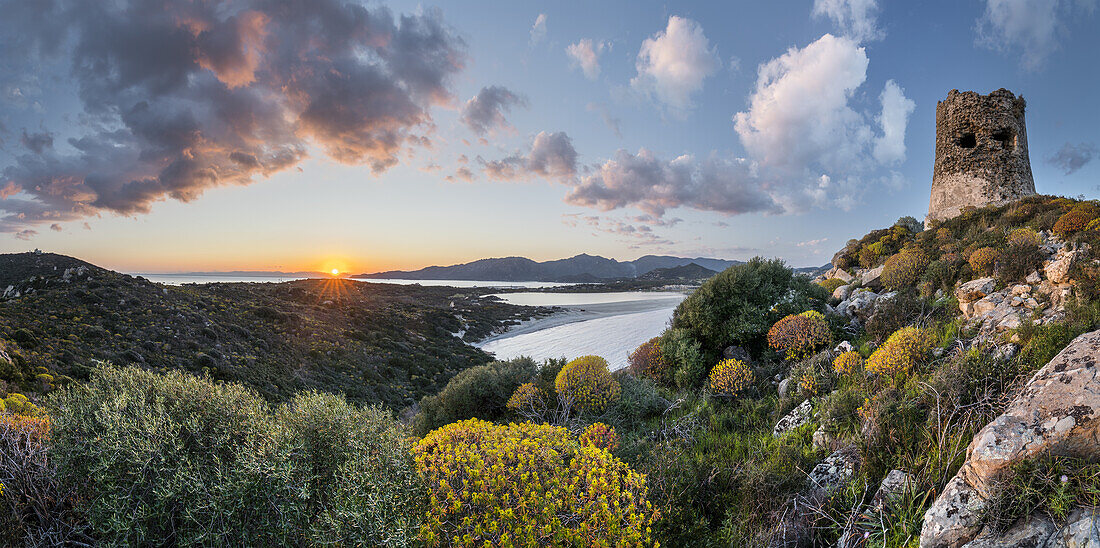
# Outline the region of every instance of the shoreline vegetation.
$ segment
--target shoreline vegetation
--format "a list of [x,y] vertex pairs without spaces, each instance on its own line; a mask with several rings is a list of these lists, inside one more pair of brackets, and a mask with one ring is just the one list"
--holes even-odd
[[[911,217],[848,242],[817,282],[777,261],[757,258],[714,275],[678,304],[667,329],[632,352],[627,369],[612,372],[603,356],[494,360],[459,339],[477,340],[503,324],[531,326],[531,312],[471,290],[312,280],[258,287],[244,283],[170,289],[55,255],[0,256],[0,336],[0,456],[0,543],[38,545],[65,543],[169,545],[250,542],[274,545],[538,546],[919,546],[922,531],[950,530],[991,539],[1023,523],[1086,523],[1100,502],[1096,450],[1070,456],[1037,453],[1007,464],[989,483],[988,511],[948,524],[965,509],[937,506],[953,492],[973,438],[1014,406],[1032,378],[1079,375],[1050,389],[1082,385],[1097,360],[1095,345],[1100,306],[1100,203],[1039,195],[1003,206],[972,209],[926,230]],[[1094,421],[1068,422],[1097,412],[1091,403],[1056,417],[1060,436],[1093,436]],[[1066,353],[1088,362],[1071,371],[1055,358]],[[545,322],[562,311],[544,308]],[[609,303],[603,313],[633,304]]]

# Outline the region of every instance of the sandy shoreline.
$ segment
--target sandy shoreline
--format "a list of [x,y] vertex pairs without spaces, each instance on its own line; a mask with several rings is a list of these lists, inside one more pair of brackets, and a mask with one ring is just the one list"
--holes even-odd
[[562,307],[561,311],[548,316],[524,321],[517,325],[511,327],[503,333],[497,334],[476,342],[472,346],[481,347],[491,342],[546,329],[578,322],[627,314],[663,309],[669,307],[669,301],[662,299],[646,300],[593,304],[572,307]]

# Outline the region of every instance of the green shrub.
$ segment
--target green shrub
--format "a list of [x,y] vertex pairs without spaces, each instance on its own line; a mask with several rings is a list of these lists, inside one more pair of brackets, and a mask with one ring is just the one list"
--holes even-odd
[[300,395],[274,413],[254,391],[235,383],[218,384],[180,372],[157,374],[133,368],[96,368],[87,384],[62,388],[51,400],[54,423],[52,452],[62,484],[72,486],[82,501],[82,512],[100,542],[112,545],[202,545],[409,544],[416,527],[418,492],[405,432],[380,409],[355,410],[340,397],[315,394]]
[[700,342],[708,364],[715,363],[723,348],[730,345],[740,345],[754,355],[764,350],[767,330],[779,319],[787,315],[807,310],[821,310],[828,296],[825,290],[804,276],[796,275],[781,261],[755,258],[746,263],[733,266],[711,278],[679,305],[673,316],[672,327],[686,329],[692,338]]
[[897,290],[915,285],[922,275],[929,262],[928,256],[921,249],[908,249],[890,257],[886,262],[881,277],[882,282],[888,289]]
[[438,394],[426,396],[420,401],[420,410],[413,422],[414,430],[419,436],[446,424],[474,417],[489,420],[497,420],[506,414],[508,400],[517,387],[535,377],[539,366],[529,358],[518,358],[504,362],[498,361],[464,370],[454,376]]
[[283,511],[287,518],[298,518],[291,532],[297,534],[298,544],[315,546],[336,544],[355,546],[408,545],[417,537],[424,492],[411,455],[413,443],[405,430],[380,406],[358,408],[348,403],[342,395],[309,392],[296,395],[289,403],[280,407],[276,413],[278,447],[296,496]]
[[708,361],[702,350],[702,344],[691,336],[688,330],[676,327],[666,330],[661,339],[661,347],[664,358],[672,364],[672,378],[676,386],[683,389],[694,388],[700,386],[708,373],[707,367]]
[[847,284],[848,283],[838,278],[830,278],[817,283],[822,287],[830,294],[834,293],[836,289]]
[[92,529],[106,544],[176,544],[285,542],[288,533],[284,520],[267,511],[273,501],[280,508],[292,495],[285,481],[277,480],[273,417],[266,403],[252,391],[234,383],[221,385],[176,372],[160,375],[131,368],[119,369],[104,367],[96,370],[88,384],[61,390],[52,401],[54,421],[54,457],[64,482],[75,486],[85,502],[84,510]]
[[996,531],[1004,531],[1020,519],[1041,513],[1049,517],[1055,522],[1064,522],[1071,510],[1081,507],[1100,507],[1100,462],[1091,462],[1086,460],[1059,456],[1045,456],[1022,461],[1012,466],[1010,474],[999,482],[997,495],[990,501],[989,506],[983,517],[986,524]]
[[1029,243],[1013,243],[1007,249],[997,263],[995,270],[996,277],[1004,284],[1018,283],[1024,281],[1027,275],[1037,270],[1042,266],[1043,256],[1037,245]]

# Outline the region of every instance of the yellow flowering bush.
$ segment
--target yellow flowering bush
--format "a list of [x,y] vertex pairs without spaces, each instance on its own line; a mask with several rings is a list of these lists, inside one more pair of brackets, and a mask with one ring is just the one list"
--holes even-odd
[[18,393],[11,393],[8,397],[2,400],[7,413],[29,416],[40,416],[41,410],[31,402],[25,395]]
[[754,377],[750,368],[742,361],[735,359],[723,359],[711,371],[709,379],[710,389],[716,393],[735,396],[752,385]]
[[812,354],[817,349],[830,343],[832,339],[831,332],[822,314],[815,311],[809,311],[799,314],[788,315],[776,322],[768,332],[767,341],[770,347],[777,351],[782,352],[787,359],[796,360],[804,358]]
[[661,337],[655,337],[642,344],[630,354],[628,359],[630,372],[637,376],[644,376],[657,379],[665,377],[669,369],[669,363],[665,358],[660,343]]
[[585,356],[572,360],[563,367],[555,379],[555,387],[560,397],[585,411],[596,413],[602,412],[611,404],[618,401],[621,394],[621,388],[618,382],[612,377],[606,360],[598,356]]
[[1068,236],[1085,228],[1095,217],[1086,211],[1078,210],[1072,210],[1060,216],[1053,226],[1053,232],[1062,237]]
[[588,426],[580,435],[579,440],[582,445],[589,445],[612,452],[618,449],[620,445],[619,436],[614,428],[601,422],[597,422]]
[[986,275],[991,274],[999,257],[999,253],[991,247],[982,247],[972,252],[969,257],[968,262],[974,273],[982,275]]
[[798,384],[800,393],[805,396],[812,396],[817,394],[817,381],[813,373],[808,371],[801,376]]
[[896,290],[915,285],[923,273],[929,262],[928,256],[922,251],[918,249],[910,249],[894,255],[886,261],[881,277],[882,283],[891,290]]
[[542,406],[542,395],[540,390],[533,383],[529,382],[518,386],[505,405],[508,409],[516,411],[530,409],[536,409]]
[[923,361],[932,346],[931,337],[923,330],[914,326],[909,326],[901,329],[890,335],[882,346],[877,349],[868,359],[866,363],[866,370],[877,375],[890,377],[907,374]]
[[472,418],[433,430],[413,448],[417,469],[428,488],[429,507],[421,529],[421,539],[427,546],[617,546],[647,546],[653,544],[650,529],[656,515],[647,497],[646,478],[603,449],[579,443],[564,427],[530,423],[500,425]]
[[859,353],[855,351],[848,351],[842,353],[835,358],[833,364],[833,368],[836,373],[841,376],[852,376],[862,365],[863,360]]
[[1037,246],[1041,244],[1041,239],[1038,233],[1031,229],[1025,227],[1013,230],[1007,237],[1007,241],[1010,246]]

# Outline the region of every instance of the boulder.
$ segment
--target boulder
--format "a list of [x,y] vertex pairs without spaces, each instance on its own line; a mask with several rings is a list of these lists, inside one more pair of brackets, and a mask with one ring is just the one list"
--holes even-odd
[[810,400],[805,400],[782,418],[779,421],[773,429],[773,436],[779,437],[786,433],[810,422],[812,415],[812,404]]
[[1041,283],[1041,277],[1038,271],[1034,271],[1026,277],[1025,280],[1028,284],[1035,285]]
[[998,483],[1015,463],[1051,453],[1093,459],[1100,456],[1100,330],[1080,335],[1033,376],[1003,413],[977,433],[968,448],[966,461],[925,515],[921,536],[921,547],[960,547],[979,534],[980,516],[991,497],[996,496]]
[[846,283],[850,283],[856,278],[842,268],[836,268],[831,277],[842,280]]
[[1056,524],[1046,515],[1033,515],[1022,519],[1006,531],[1000,534],[987,530],[979,537],[963,546],[963,548],[1080,548],[1100,546],[1100,513],[1095,509],[1077,509],[1070,513],[1064,525]]
[[1048,280],[1057,284],[1070,282],[1069,276],[1070,271],[1077,262],[1086,258],[1090,247],[1086,244],[1081,244],[1077,249],[1059,249],[1052,259],[1044,267],[1044,273]]
[[812,437],[812,445],[815,449],[824,450],[829,450],[836,438],[826,427],[825,425],[821,425],[814,433]]
[[836,288],[833,293],[832,297],[838,300],[843,301],[847,299],[850,295],[852,291],[852,285],[843,285]]
[[881,289],[883,285],[881,280],[881,276],[884,270],[885,265],[881,265],[881,266],[871,269],[863,273],[861,280],[863,286],[874,290]]
[[785,396],[790,386],[791,380],[789,377],[780,381],[777,388],[778,396],[781,398]]
[[850,351],[854,351],[855,349],[851,342],[847,341],[842,341],[833,349],[833,353],[838,354]]
[[725,359],[735,359],[741,361],[746,364],[752,364],[752,358],[748,351],[742,347],[734,345],[732,345],[725,348],[722,353],[722,357]]
[[858,450],[854,447],[850,447],[835,452],[829,455],[810,472],[808,480],[811,492],[815,492],[819,495],[832,495],[847,484],[855,475],[858,470],[860,462]]
[[901,470],[895,469],[890,471],[880,484],[879,488],[872,501],[872,509],[879,512],[896,502],[912,484],[912,477],[907,473]]
[[995,287],[995,279],[991,277],[972,280],[961,285],[956,289],[955,294],[960,303],[967,303],[979,300],[992,293]]
[[860,288],[852,292],[848,299],[838,304],[836,308],[837,312],[845,315],[851,318],[865,321],[873,313],[875,302],[879,299],[880,295],[866,288]]

